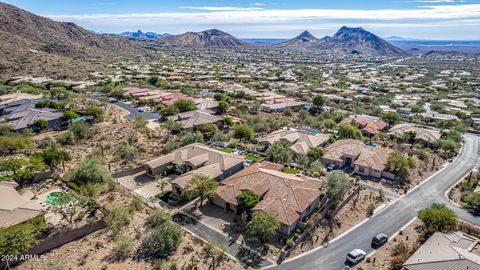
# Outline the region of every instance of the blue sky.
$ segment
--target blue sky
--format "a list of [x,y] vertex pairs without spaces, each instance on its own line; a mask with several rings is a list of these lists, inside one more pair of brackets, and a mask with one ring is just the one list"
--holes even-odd
[[395,35],[411,38],[436,39],[468,39],[480,40],[480,0],[302,0],[277,0],[265,1],[231,0],[227,1],[205,0],[129,0],[89,0],[75,1],[53,0],[9,0],[4,1],[40,15],[60,21],[74,22],[88,29],[105,33],[113,33],[138,30],[177,34],[189,31],[200,31],[212,28],[220,29],[242,38],[290,38],[305,30],[319,37],[332,34],[343,25],[355,27],[361,26],[381,36],[386,37]]

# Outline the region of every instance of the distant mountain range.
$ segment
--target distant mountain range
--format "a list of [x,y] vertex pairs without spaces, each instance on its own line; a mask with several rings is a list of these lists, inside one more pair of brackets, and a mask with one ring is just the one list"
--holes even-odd
[[401,49],[396,47],[387,41],[362,28],[351,28],[343,26],[332,36],[327,36],[320,39],[315,37],[307,31],[294,38],[273,46],[278,48],[301,49],[319,51],[327,53],[331,53],[347,55],[380,56],[387,56],[398,57],[407,56],[409,53]]
[[319,41],[319,39],[314,36],[309,32],[308,31],[304,31],[299,35],[293,38],[275,45],[273,46],[276,47],[283,48],[300,47],[304,47],[305,45],[309,45],[313,43],[315,43]]
[[163,37],[172,36],[172,35],[167,33],[161,34],[160,34],[153,32],[143,32],[140,30],[136,31],[138,32],[123,32],[119,34],[113,34],[115,35],[127,37],[137,39],[155,39]]
[[211,29],[206,31],[198,32],[189,32],[182,34],[159,38],[155,42],[160,45],[165,46],[185,47],[206,48],[228,49],[239,48],[254,48],[254,45],[251,44],[236,38],[229,34],[224,32],[217,29]]

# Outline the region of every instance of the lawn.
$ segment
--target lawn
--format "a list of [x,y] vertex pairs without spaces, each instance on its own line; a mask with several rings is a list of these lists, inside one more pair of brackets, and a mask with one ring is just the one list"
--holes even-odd
[[228,147],[226,148],[216,148],[216,150],[217,150],[228,153],[233,153],[233,149]]
[[256,157],[250,154],[246,154],[248,155],[244,155],[245,159],[257,162],[263,161],[265,158],[261,156]]
[[285,167],[283,169],[282,167],[282,172],[289,174],[297,174],[301,173],[301,170],[295,168]]
[[6,180],[11,178],[11,175],[1,175],[0,177],[0,181]]

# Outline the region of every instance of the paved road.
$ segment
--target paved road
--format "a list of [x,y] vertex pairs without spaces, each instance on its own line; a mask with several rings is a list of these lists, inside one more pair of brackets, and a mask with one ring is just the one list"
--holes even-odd
[[449,202],[445,194],[448,190],[473,169],[480,164],[480,137],[469,134],[465,136],[465,143],[463,148],[457,159],[445,169],[441,171],[422,185],[411,191],[365,222],[341,237],[336,239],[326,247],[317,250],[300,257],[290,259],[280,265],[275,267],[275,269],[293,269],[297,270],[304,269],[321,269],[332,270],[345,268],[345,255],[354,248],[360,248],[369,253],[375,250],[370,246],[371,240],[375,234],[382,232],[392,235],[399,231],[404,226],[416,216],[418,211],[429,206],[434,202],[445,203],[450,208],[456,211],[460,219],[475,224],[480,225],[480,217],[473,216],[464,210]]
[[[159,119],[160,116],[158,112],[139,112],[137,108],[121,101],[118,101],[114,103],[111,103],[122,108],[128,111],[130,113],[124,117],[127,119],[131,119],[132,120],[141,115],[147,120],[150,120]],[[100,96],[97,94],[92,94],[90,97],[95,100],[99,100]]]

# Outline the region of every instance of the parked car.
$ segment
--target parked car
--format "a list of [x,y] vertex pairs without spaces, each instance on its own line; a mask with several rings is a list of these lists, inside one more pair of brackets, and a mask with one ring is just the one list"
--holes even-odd
[[336,169],[336,165],[334,164],[329,164],[326,168],[327,171],[331,171]]
[[383,233],[378,233],[372,240],[372,244],[375,246],[380,246],[384,244],[388,241],[388,237],[387,235]]
[[360,249],[354,249],[347,254],[346,259],[349,262],[353,264],[356,264],[365,258],[366,254],[366,252]]

